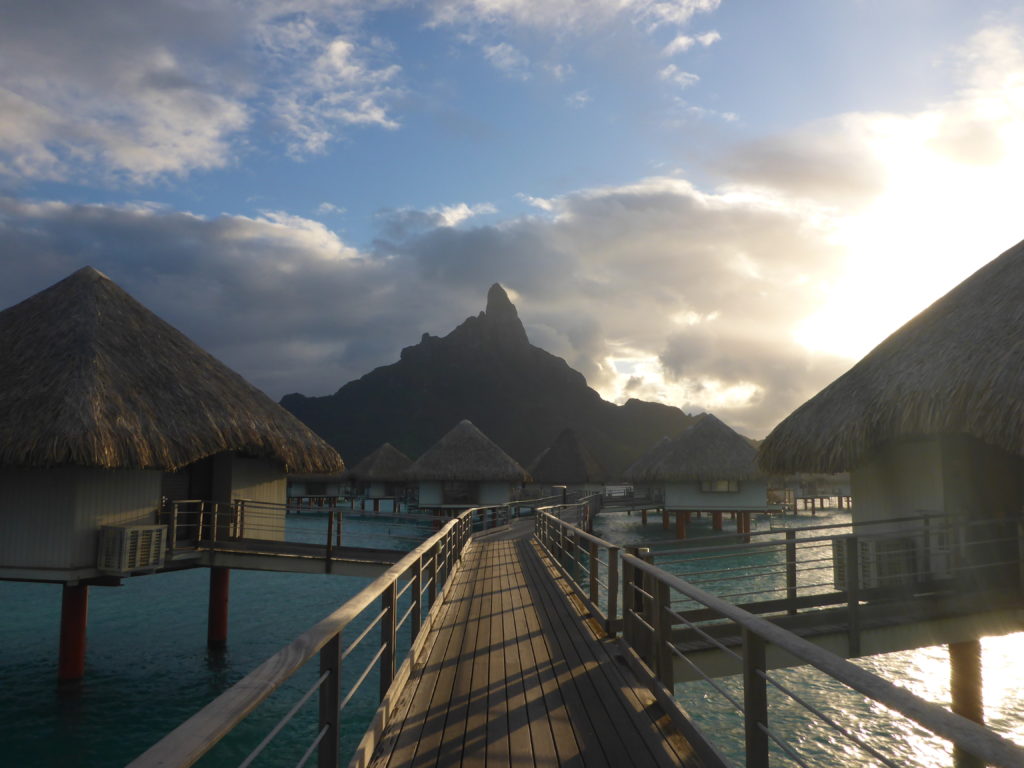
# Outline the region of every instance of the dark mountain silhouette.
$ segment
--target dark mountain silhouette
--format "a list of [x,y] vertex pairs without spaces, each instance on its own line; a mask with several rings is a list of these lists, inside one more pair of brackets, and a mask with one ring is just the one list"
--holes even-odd
[[286,395],[280,403],[334,446],[351,466],[386,440],[411,457],[417,457],[462,419],[468,419],[524,466],[529,464],[568,426],[615,476],[665,435],[674,436],[693,423],[693,418],[674,407],[632,399],[620,406],[604,401],[566,361],[530,344],[516,310],[502,287],[495,283],[488,292],[486,311],[466,320],[444,338],[424,334],[419,344],[401,350],[401,359],[346,384],[333,395],[312,398],[297,393]]

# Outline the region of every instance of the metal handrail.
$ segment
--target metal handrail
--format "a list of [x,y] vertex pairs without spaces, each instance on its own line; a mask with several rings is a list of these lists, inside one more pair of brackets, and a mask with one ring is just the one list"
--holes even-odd
[[[919,724],[977,758],[1000,768],[1014,768],[1024,764],[1024,748],[974,722],[923,699],[857,666],[770,622],[707,592],[635,556],[626,553],[622,555],[624,567],[648,576],[655,586],[647,591],[656,603],[655,594],[666,588],[674,590],[703,605],[742,628],[746,637],[752,635],[759,639],[761,664],[751,661],[748,641],[743,644],[744,668],[763,676],[764,643],[770,643],[871,699]],[[654,634],[654,653],[644,654],[654,658],[657,668],[659,655],[671,645],[671,622],[662,620],[664,605],[654,608],[654,621],[643,622]],[[626,594],[624,604],[630,605],[631,595]],[[745,707],[746,718],[751,716],[750,707]],[[624,632],[625,639],[630,640],[630,633]],[[632,580],[627,578],[624,590]]]
[[[594,615],[600,619],[607,634],[614,636],[621,624],[618,614],[619,574],[619,547],[599,537],[575,527],[547,511],[553,507],[537,509],[535,537],[552,559],[562,574],[566,576],[570,584]],[[586,564],[573,553],[583,551],[585,543],[587,554]],[[576,572],[585,571],[587,578],[586,584],[577,581]],[[600,586],[604,586],[605,604],[601,605]],[[563,559],[570,559],[576,567],[567,568]],[[606,576],[604,582],[600,578],[601,565],[605,568]],[[599,555],[602,549],[608,553],[606,559],[602,560]]]
[[[129,764],[129,768],[149,768],[153,766],[189,767],[211,749],[261,703],[319,653],[322,676],[327,673],[326,683],[321,682],[320,711],[320,730],[315,747],[336,756],[338,746],[339,680],[341,665],[341,633],[368,607],[379,601],[382,605],[383,624],[380,656],[382,700],[395,674],[398,581],[407,577],[418,583],[430,578],[428,617],[436,604],[443,585],[451,576],[453,569],[471,535],[474,519],[480,509],[467,509],[450,520],[436,533],[336,610],[269,658]],[[412,643],[426,625],[413,610]]]

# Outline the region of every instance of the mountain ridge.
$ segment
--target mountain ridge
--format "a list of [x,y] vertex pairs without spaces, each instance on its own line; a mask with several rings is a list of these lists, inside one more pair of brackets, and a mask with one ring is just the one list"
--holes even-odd
[[424,332],[419,343],[402,349],[397,362],[377,368],[339,388],[334,394],[312,398],[295,392],[284,397],[281,404],[332,444],[351,466],[385,441],[411,456],[418,456],[462,419],[468,419],[524,466],[529,465],[565,427],[571,427],[604,465],[616,476],[665,434],[674,436],[691,424],[694,419],[676,407],[631,399],[621,406],[603,400],[565,360],[531,344],[516,309],[503,288],[495,282],[488,291],[486,310],[469,317],[442,338]]

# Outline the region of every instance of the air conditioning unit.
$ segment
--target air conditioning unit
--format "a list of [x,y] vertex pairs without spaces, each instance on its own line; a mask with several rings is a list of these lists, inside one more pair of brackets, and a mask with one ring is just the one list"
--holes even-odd
[[166,547],[167,526],[163,525],[128,525],[126,526],[102,526],[100,536],[97,567],[102,573],[121,576],[126,576],[139,571],[153,571],[163,566]]
[[[919,537],[910,536],[858,538],[859,587],[863,589],[912,585],[920,580],[918,560]],[[848,537],[837,537],[832,540],[834,581],[837,590],[846,590],[847,552]]]

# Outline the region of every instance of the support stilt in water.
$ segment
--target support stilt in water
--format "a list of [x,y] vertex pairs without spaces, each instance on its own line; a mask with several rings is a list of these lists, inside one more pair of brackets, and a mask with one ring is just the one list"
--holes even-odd
[[84,676],[88,603],[88,586],[79,584],[73,585],[64,584],[62,596],[61,621],[58,678],[59,682],[68,682],[78,680]]
[[645,527],[647,524],[647,518],[648,512],[646,508],[645,508],[641,510],[641,515],[642,523]]
[[[948,647],[950,660],[951,688],[951,707],[953,712],[981,724],[984,724],[984,713],[982,689],[981,641],[975,639],[957,643],[950,643]],[[985,763],[954,746],[954,768],[984,768]]]
[[208,619],[208,631],[207,646],[211,649],[221,649],[226,646],[228,634],[228,622],[230,569],[222,567],[210,567],[210,581]]
[[662,508],[662,526],[664,530],[670,530],[670,523],[669,512],[667,508]]
[[683,511],[675,511],[676,519],[676,539],[686,539],[687,522],[688,514]]
[[723,529],[722,518],[722,511],[713,511],[712,514],[712,529],[716,531],[720,531]]

